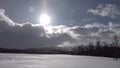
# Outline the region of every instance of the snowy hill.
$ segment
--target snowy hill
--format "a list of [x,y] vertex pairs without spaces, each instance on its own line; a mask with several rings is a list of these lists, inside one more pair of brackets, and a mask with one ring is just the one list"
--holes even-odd
[[0,68],[119,68],[120,66],[120,61],[115,61],[115,60],[111,58],[99,57],[83,56],[79,56],[63,55],[55,55],[39,54],[8,54],[0,53]]

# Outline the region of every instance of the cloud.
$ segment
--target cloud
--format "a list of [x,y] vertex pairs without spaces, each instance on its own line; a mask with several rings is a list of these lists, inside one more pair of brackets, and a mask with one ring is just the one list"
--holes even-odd
[[87,42],[93,41],[93,42],[99,38],[103,41],[111,42],[111,40],[112,40],[114,35],[116,34],[116,35],[120,36],[120,31],[119,33],[120,28],[120,24],[114,24],[111,22],[110,21],[108,25],[106,25],[99,23],[88,24],[84,26],[78,26],[77,28],[71,29],[74,33],[78,35],[77,38],[78,36],[80,41],[78,41],[82,43],[83,44],[87,44],[85,43],[89,44]]
[[5,13],[5,10],[4,9],[0,9],[1,14],[2,13]]
[[6,13],[2,11],[6,11],[2,9],[0,9],[0,47],[16,48],[32,48],[47,47],[51,47],[56,46],[65,42],[66,41],[72,41],[73,39],[70,35],[65,32],[62,32],[65,27],[63,26],[56,26],[51,28],[51,29],[57,31],[55,32],[50,33],[52,34],[48,33],[51,31],[48,29],[47,29],[39,24],[26,23],[20,24],[17,23],[12,21],[12,20],[4,14]]
[[14,24],[12,20],[10,19],[9,18],[9,17],[5,15],[5,10],[4,9],[0,9],[0,21],[8,23],[9,25],[13,25]]
[[45,26],[47,27],[42,26],[39,24],[33,24],[29,22],[21,24],[17,23],[13,21],[7,16],[5,15],[5,11],[4,9],[0,9],[0,47],[13,48],[33,48],[48,47],[65,46],[74,46],[82,44],[87,44],[91,41],[97,40],[95,39],[99,37],[100,37],[101,40],[107,41],[111,41],[112,36],[115,34],[117,34],[120,38],[120,24],[114,24],[111,22],[107,25],[102,24],[98,23],[88,24],[84,26],[68,26],[64,25],[52,26]]
[[29,9],[30,14],[31,13],[35,11],[35,9],[32,5]]
[[99,15],[103,17],[107,17],[106,16],[108,17],[115,18],[119,16],[120,16],[120,7],[115,6],[117,5],[109,4],[103,4],[105,5],[102,4],[98,5],[99,6],[95,9],[90,9],[89,8],[88,13],[93,13],[95,15]]

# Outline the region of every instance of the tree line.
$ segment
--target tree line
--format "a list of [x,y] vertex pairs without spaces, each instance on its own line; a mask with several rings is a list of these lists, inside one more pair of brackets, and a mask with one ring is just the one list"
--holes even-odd
[[70,53],[77,55],[83,55],[96,56],[110,57],[116,58],[120,58],[120,48],[119,39],[117,35],[116,34],[113,38],[112,42],[111,43],[103,42],[99,41],[101,40],[97,40],[95,43],[91,42],[89,44],[85,46],[85,45],[76,46],[74,47],[72,52]]

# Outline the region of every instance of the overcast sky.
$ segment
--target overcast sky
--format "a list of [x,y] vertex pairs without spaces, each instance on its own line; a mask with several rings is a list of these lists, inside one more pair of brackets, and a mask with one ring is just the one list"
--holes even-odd
[[[15,48],[32,48],[47,47],[66,46],[74,46],[82,44],[87,44],[91,41],[93,41],[99,38],[103,41],[105,41],[110,42],[113,36],[116,34],[120,37],[120,0],[0,0],[0,47]],[[48,12],[46,13],[50,16],[51,20],[50,24],[46,26],[40,25],[39,18],[40,15],[45,12]]]

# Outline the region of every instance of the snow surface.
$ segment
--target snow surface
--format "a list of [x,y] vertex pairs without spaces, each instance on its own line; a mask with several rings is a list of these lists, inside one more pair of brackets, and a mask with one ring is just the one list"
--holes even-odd
[[39,54],[8,54],[0,53],[0,68],[120,68],[120,61],[115,61],[115,60],[111,58],[99,57],[81,56],[64,55],[55,55]]

